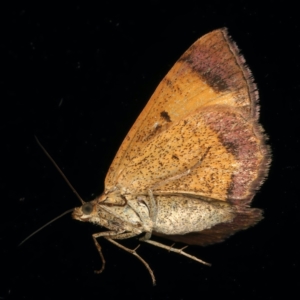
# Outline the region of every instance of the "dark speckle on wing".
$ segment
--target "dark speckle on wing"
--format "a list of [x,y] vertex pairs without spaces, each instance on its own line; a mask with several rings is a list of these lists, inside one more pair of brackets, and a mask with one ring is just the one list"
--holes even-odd
[[171,119],[169,115],[166,111],[162,111],[160,114],[160,115],[165,121],[170,122],[171,122]]

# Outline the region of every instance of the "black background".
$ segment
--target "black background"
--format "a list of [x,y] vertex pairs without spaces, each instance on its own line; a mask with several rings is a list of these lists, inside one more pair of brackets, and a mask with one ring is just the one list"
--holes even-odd
[[[287,1],[208,1],[184,1],[180,3],[161,1],[108,3],[102,1],[95,5],[80,4],[60,5],[50,4],[1,7],[0,66],[1,194],[0,223],[0,299],[55,299],[59,298],[86,299],[179,299],[226,297],[233,299],[273,299],[282,291],[287,299],[294,293],[298,294],[299,274],[299,203],[299,104],[300,94],[299,71],[300,35],[298,9]],[[159,82],[179,57],[197,38],[210,31],[224,26],[228,27],[230,34],[241,50],[256,80],[260,93],[261,114],[260,120],[269,136],[273,154],[273,160],[268,179],[256,196],[253,205],[265,209],[265,219],[253,228],[237,234],[220,244],[204,248],[188,247],[189,252],[213,264],[207,267],[175,254],[144,244],[138,250],[154,270],[158,286],[152,286],[150,277],[143,265],[134,257],[106,241],[100,240],[107,263],[104,274],[94,275],[93,270],[102,266],[90,235],[100,229],[95,226],[74,221],[69,214],[50,225],[21,246],[16,247],[24,238],[56,216],[80,203],[36,143],[34,135],[38,136],[43,145],[53,157],[82,197],[88,201],[102,192],[106,172],[123,139]],[[125,241],[128,247],[136,247],[138,240]]]

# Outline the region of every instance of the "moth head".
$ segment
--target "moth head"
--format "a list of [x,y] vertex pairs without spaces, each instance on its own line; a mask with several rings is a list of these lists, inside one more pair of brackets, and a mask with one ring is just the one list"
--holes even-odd
[[95,204],[91,202],[86,202],[80,207],[78,207],[74,209],[72,216],[75,219],[81,221],[89,221],[92,216],[94,215],[95,211]]

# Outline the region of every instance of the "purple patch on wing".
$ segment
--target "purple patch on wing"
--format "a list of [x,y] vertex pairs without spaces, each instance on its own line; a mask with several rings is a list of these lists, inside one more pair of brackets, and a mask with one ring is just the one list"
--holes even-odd
[[227,108],[221,107],[214,107],[203,112],[207,125],[215,132],[216,132],[220,141],[228,151],[233,154],[239,166],[232,176],[232,181],[227,194],[228,199],[234,201],[244,200],[245,204],[250,202],[254,193],[254,189],[258,187],[261,183],[257,182],[257,187],[253,187],[253,184],[256,180],[256,178],[261,176],[260,174],[265,172],[261,153],[261,144],[264,144],[255,134],[254,124],[244,119],[237,111],[233,111]]
[[[217,92],[237,90],[245,87],[245,81],[247,81],[243,69],[246,69],[243,58],[239,53],[238,49],[235,45],[229,38],[226,31],[217,32],[209,38],[202,38],[195,43],[179,60],[185,62],[191,67],[191,69],[195,72],[210,86]],[[223,35],[221,37],[215,35]]]

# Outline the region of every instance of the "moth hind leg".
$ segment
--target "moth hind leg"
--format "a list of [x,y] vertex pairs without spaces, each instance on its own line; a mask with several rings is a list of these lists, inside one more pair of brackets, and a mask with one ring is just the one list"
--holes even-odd
[[174,243],[172,246],[167,246],[161,243],[151,240],[142,240],[145,242],[155,246],[158,247],[162,248],[169,251],[174,252],[178,254],[180,254],[189,258],[202,264],[209,266],[211,266],[211,264],[204,261],[198,258],[183,251],[184,249],[188,247],[189,246],[186,246],[180,249],[176,248],[173,248]]

